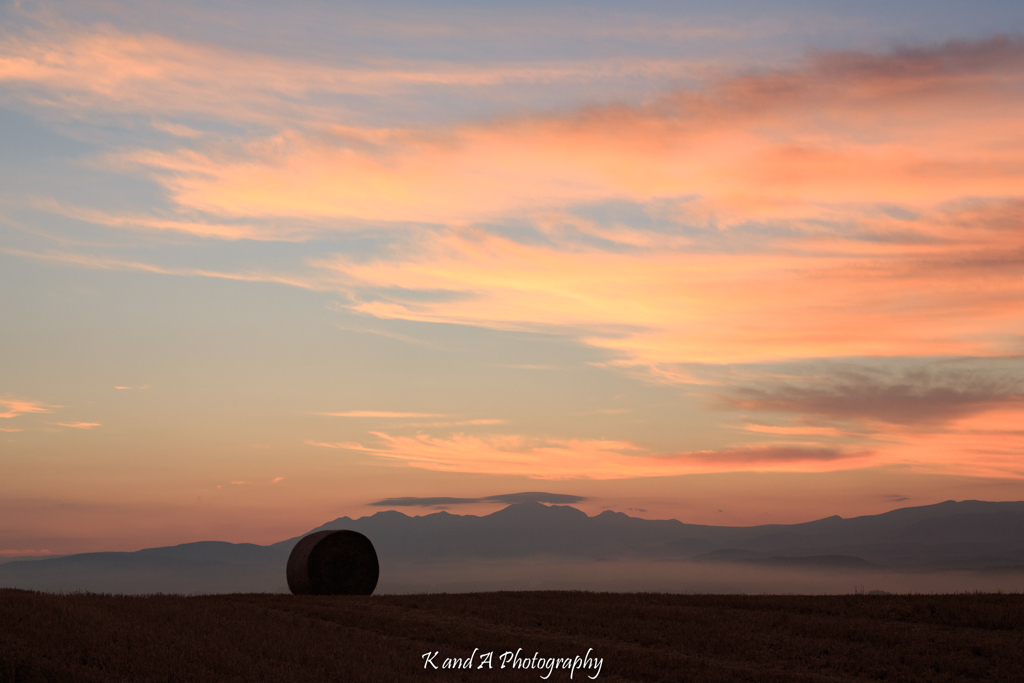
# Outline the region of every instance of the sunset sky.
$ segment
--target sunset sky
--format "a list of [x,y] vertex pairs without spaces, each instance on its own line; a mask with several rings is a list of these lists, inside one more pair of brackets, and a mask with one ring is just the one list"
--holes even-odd
[[951,499],[1023,500],[1024,481],[1024,3],[1019,2],[326,2],[2,2],[0,20],[0,557],[139,548],[202,540],[271,543],[344,515],[358,517],[389,508],[425,515],[443,507],[461,515],[499,510],[501,494],[540,491],[581,497],[578,508],[709,524],[742,525],[868,514]]

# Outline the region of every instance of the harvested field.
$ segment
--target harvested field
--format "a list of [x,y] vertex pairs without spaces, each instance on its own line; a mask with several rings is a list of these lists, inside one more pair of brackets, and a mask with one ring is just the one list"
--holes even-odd
[[[590,654],[589,666],[572,671],[572,680],[589,680],[601,659],[598,681],[1020,681],[1024,667],[1024,594],[784,596],[749,596],[544,592],[362,596],[299,596],[266,594],[117,596],[89,594],[59,595],[0,589],[0,681],[24,683],[43,681],[538,681],[549,674],[549,657],[568,662]],[[529,669],[501,668],[503,652],[517,652]],[[459,658],[463,664],[476,648],[471,669],[444,669],[445,658]],[[546,681],[570,680],[570,670],[556,667]],[[425,666],[424,653],[433,653],[437,670]],[[480,667],[486,652],[493,652],[492,668]]]

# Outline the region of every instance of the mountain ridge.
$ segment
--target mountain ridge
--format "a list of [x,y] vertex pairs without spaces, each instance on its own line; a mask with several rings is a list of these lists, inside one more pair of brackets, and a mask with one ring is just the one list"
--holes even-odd
[[[885,513],[846,518],[836,515],[797,524],[772,524],[743,527],[688,524],[677,520],[648,520],[609,510],[591,516],[569,505],[547,505],[537,502],[515,503],[487,515],[458,515],[443,511],[413,517],[391,509],[358,518],[340,517],[309,531],[352,529],[367,535],[374,544],[383,567],[400,566],[413,568],[439,562],[502,562],[558,557],[582,562],[609,561],[729,563],[747,566],[800,566],[828,570],[840,567],[897,570],[989,570],[1020,571],[1024,564],[1024,501],[996,502],[970,500],[896,509]],[[52,590],[89,590],[103,592],[255,592],[282,590],[288,553],[303,535],[267,545],[205,541],[126,552],[86,553],[55,558],[8,562],[0,566],[0,586]]]

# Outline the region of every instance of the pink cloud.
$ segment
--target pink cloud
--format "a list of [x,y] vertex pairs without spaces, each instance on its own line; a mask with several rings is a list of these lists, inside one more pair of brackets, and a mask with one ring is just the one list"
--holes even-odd
[[703,91],[670,94],[649,105],[596,107],[564,116],[539,116],[434,130],[375,130],[336,126],[310,137],[288,129],[233,151],[138,152],[124,159],[156,170],[182,206],[225,216],[347,217],[379,221],[461,222],[525,210],[615,198],[645,201],[660,197],[699,196],[704,209],[728,224],[755,218],[820,218],[828,205],[891,203],[930,206],[958,197],[1002,197],[1018,195],[1023,172],[1018,161],[1021,68],[1024,42],[1005,39],[881,55],[835,53],[820,55],[799,69],[726,79],[709,84]]
[[71,206],[53,201],[33,201],[31,206],[47,212],[95,224],[121,229],[156,232],[174,232],[189,233],[200,237],[230,240],[246,239],[260,241],[299,241],[307,239],[321,230],[314,229],[307,224],[300,226],[262,225],[249,221],[231,221],[201,220],[175,216],[159,216],[140,214],[113,213],[90,208]]
[[369,449],[356,442],[337,442],[333,443],[327,442],[319,442],[312,440],[306,440],[305,443],[313,446],[334,449],[359,450],[364,451]]
[[413,467],[441,471],[526,476],[541,479],[585,478],[590,479],[614,479],[741,470],[790,471],[821,471],[850,468],[873,461],[872,453],[863,452],[845,452],[838,449],[809,445],[757,445],[719,450],[687,452],[665,455],[654,454],[631,442],[585,439],[545,439],[514,435],[496,435],[476,436],[461,434],[440,438],[421,433],[414,436],[396,436],[378,432],[372,432],[382,443],[379,447],[363,448],[378,457]]
[[[530,115],[420,129],[358,127],[316,102],[315,92],[368,92],[401,84],[472,84],[557,75],[556,67],[483,73],[446,69],[338,69],[104,29],[36,40],[6,36],[0,44],[0,79],[48,91],[52,105],[159,113],[157,128],[191,141],[187,147],[131,150],[106,163],[151,171],[177,204],[177,213],[159,216],[108,215],[53,205],[50,210],[128,229],[173,230],[226,239],[304,239],[292,226],[307,220],[355,218],[381,226],[403,221],[443,223],[444,227],[417,232],[379,259],[324,256],[302,274],[204,272],[62,253],[30,255],[87,266],[277,283],[345,294],[351,310],[379,317],[529,331],[558,329],[609,352],[608,365],[641,369],[664,381],[693,382],[679,364],[749,362],[804,357],[960,355],[995,356],[1019,353],[1020,266],[1024,131],[1024,41],[1000,39],[878,54],[822,53],[791,69],[718,77],[693,91],[668,93],[646,104],[597,106],[568,113]],[[668,235],[580,218],[565,207],[612,199],[657,205],[668,221],[705,230],[729,244],[711,251],[686,234]],[[273,133],[214,145],[166,118],[179,110],[239,123],[258,117]],[[526,244],[473,226],[475,220],[528,219],[547,239]],[[752,223],[780,227],[754,246],[735,236]],[[337,416],[391,418],[441,417],[427,414],[351,411]],[[568,231],[600,239],[602,247],[565,236]],[[887,215],[883,206],[895,206],[911,218]],[[457,294],[431,299],[423,291]]]
[[463,426],[490,426],[502,424],[506,424],[508,420],[496,419],[474,419],[472,420],[465,420],[426,422],[404,423],[400,426],[404,428],[433,428]]
[[932,427],[926,430],[875,422],[873,438],[886,445],[882,448],[887,460],[924,472],[964,475],[968,476],[1024,479],[1024,406],[1018,403],[991,408],[983,412],[964,415],[947,423],[940,428]]
[[348,411],[346,412],[320,413],[320,415],[338,417],[367,418],[416,418],[445,417],[443,415],[428,413],[402,412],[380,411]]
[[[178,215],[121,215],[54,205],[49,210],[124,229],[173,230],[226,239],[306,239],[309,235],[296,218],[346,217],[377,221],[431,221],[456,223],[526,210],[610,199],[644,201],[666,197],[700,197],[689,209],[731,225],[751,219],[820,219],[828,206],[886,202],[930,207],[957,197],[1017,196],[1022,176],[1018,159],[1022,41],[999,39],[887,54],[824,53],[794,69],[714,80],[698,91],[671,93],[643,106],[603,106],[558,116],[533,116],[433,129],[373,129],[340,122],[336,109],[317,104],[316,93],[381,92],[381,88],[412,83],[441,87],[530,80],[543,82],[607,72],[608,64],[478,67],[338,69],[315,64],[105,29],[64,35],[5,36],[0,42],[0,82],[46,90],[40,105],[145,112],[201,114],[236,124],[255,119],[277,131],[269,137],[169,151],[139,150],[108,158],[107,163],[148,167],[173,194],[182,209]],[[174,122],[155,121],[156,128],[193,139],[199,133]],[[263,226],[249,219],[259,216],[290,218]],[[680,64],[659,64],[659,74],[680,69]],[[650,69],[642,60],[626,69]]]
[[70,428],[87,430],[103,426],[99,423],[85,422],[72,422],[70,423],[56,423],[60,426]]
[[42,413],[51,413],[53,408],[60,408],[61,406],[48,405],[41,402],[32,400],[10,399],[6,399],[0,398],[0,418],[9,419],[25,414]]
[[[924,243],[866,243],[853,236],[790,240],[759,253],[703,253],[672,246],[619,252],[571,244],[526,244],[471,228],[430,233],[413,248],[375,261],[338,256],[317,262],[355,292],[350,308],[376,317],[477,325],[509,330],[572,329],[588,343],[620,354],[623,361],[653,368],[688,362],[732,363],[799,357],[878,355],[997,355],[1013,353],[1017,317],[1016,299],[1024,293],[1012,259],[999,258],[1024,245],[1024,233],[971,217],[969,230],[960,226],[961,212],[954,211],[922,217],[920,226],[944,238]],[[360,299],[358,289],[460,292],[460,297],[402,299],[400,294]]]
[[756,431],[777,437],[806,436],[856,438],[862,445],[852,446],[778,440],[696,451],[655,453],[633,442],[596,439],[560,439],[514,435],[471,435],[458,433],[443,437],[422,433],[411,436],[372,432],[378,441],[377,445],[308,443],[314,445],[363,451],[396,464],[428,470],[528,477],[540,479],[618,479],[723,472],[822,472],[896,466],[907,472],[1024,479],[1024,470],[1021,466],[1024,407],[1008,406],[956,419],[941,429],[922,430],[888,423],[869,423],[862,433],[850,434],[826,427],[771,428]]
[[497,86],[508,83],[547,83],[642,75],[667,76],[692,71],[693,65],[684,61],[651,59],[538,62],[491,64],[415,60],[339,67],[312,60],[301,60],[179,40],[152,33],[127,34],[112,28],[68,28],[19,36],[10,32],[0,38],[0,80],[9,88],[25,86],[46,92],[45,98],[33,93],[36,104],[82,110],[145,112],[154,116],[155,129],[178,137],[195,138],[202,132],[165,119],[179,114],[198,114],[240,122],[270,124],[296,119],[307,122],[330,121],[337,116],[337,105],[318,101],[319,95],[380,95],[414,87],[440,88]]
[[[689,362],[731,363],[814,356],[899,355],[998,355],[1016,352],[1016,306],[1022,288],[1012,254],[1023,245],[1019,224],[1021,167],[1024,42],[1003,39],[879,55],[833,53],[820,55],[796,69],[723,79],[697,92],[671,94],[650,105],[598,107],[562,116],[537,116],[434,130],[373,130],[339,126],[313,137],[287,130],[232,151],[140,152],[130,160],[156,170],[183,209],[227,217],[284,216],[295,218],[346,217],[377,221],[439,221],[454,227],[422,233],[414,244],[378,260],[328,257],[315,262],[317,274],[292,283],[346,292],[355,311],[381,317],[526,330],[571,327],[588,343],[612,351],[622,365],[644,366],[657,376],[673,378],[672,365]],[[566,204],[607,200],[664,201],[675,221],[692,225],[720,224],[723,234],[752,220],[795,227],[755,249],[714,253],[692,248],[691,239],[592,223],[561,211]],[[526,213],[550,242],[525,244],[467,226],[473,219]],[[558,230],[564,225],[631,249],[612,250],[564,240]],[[363,289],[460,293],[436,302],[418,297],[359,297]],[[917,215],[912,221],[880,214],[878,205],[904,206]]]
[[843,437],[848,435],[837,428],[831,427],[793,426],[782,426],[751,424],[747,424],[742,427],[745,431],[780,435],[801,436],[820,436]]
[[[187,268],[168,268],[148,263],[94,255],[52,250],[44,252],[33,252],[15,249],[0,248],[0,252],[22,257],[103,270],[114,270],[135,271],[189,277],[204,277],[246,282],[270,282],[295,287],[320,291],[331,289],[330,285],[318,284],[305,277],[262,272],[229,272]],[[138,388],[147,389],[149,384]]]
[[[301,235],[258,227],[256,217],[287,226],[324,217],[448,223],[448,229],[424,231],[380,260],[325,256],[302,275],[177,269],[73,254],[22,254],[88,266],[277,283],[346,294],[353,310],[383,318],[466,324],[513,330],[571,329],[583,341],[612,352],[611,365],[640,368],[669,381],[687,381],[675,367],[688,362],[729,363],[815,356],[900,355],[1000,355],[1018,352],[1016,303],[1022,292],[1013,255],[1024,243],[1020,229],[1024,96],[1024,41],[999,39],[883,54],[823,53],[792,69],[720,78],[695,91],[670,93],[644,106],[604,106],[558,115],[537,115],[429,129],[361,129],[323,115],[302,98],[332,84],[363,82],[350,73],[298,66],[160,38],[100,31],[46,44],[7,38],[3,78],[69,92],[85,87],[98,100],[138,108],[168,96],[197,112],[205,106],[227,120],[245,116],[223,99],[282,97],[294,103],[271,135],[225,146],[130,152],[118,161],[151,169],[177,200],[180,216],[81,216],[128,229],[170,229],[223,238],[301,239]],[[791,227],[751,249],[695,250],[692,238],[584,220],[564,211],[567,205],[614,199],[661,203],[669,219],[728,233],[752,221]],[[526,245],[470,226],[474,219],[526,215],[549,240]],[[560,231],[564,226],[622,247],[612,250],[566,239]],[[403,290],[457,293],[440,301],[394,294]],[[917,216],[911,220],[884,215],[879,205],[900,206]]]

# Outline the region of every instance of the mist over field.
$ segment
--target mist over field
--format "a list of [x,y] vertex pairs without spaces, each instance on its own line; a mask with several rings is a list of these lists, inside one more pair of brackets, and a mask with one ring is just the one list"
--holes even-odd
[[491,561],[471,560],[382,567],[377,593],[392,594],[421,593],[455,593],[518,590],[574,590],[608,592],[654,592],[708,594],[849,594],[874,590],[896,593],[1024,592],[1024,571],[910,571],[835,569],[807,569],[726,563],[621,560],[581,561],[552,558]]
[[[583,560],[560,558],[515,558],[486,560],[469,558],[454,560],[383,564],[375,594],[458,593],[535,590],[571,590],[605,592],[653,592],[703,594],[776,594],[833,595],[884,591],[895,594],[987,592],[1024,593],[1024,571],[925,571],[835,568],[801,568],[720,562],[716,563],[675,560]],[[265,593],[288,593],[282,565],[229,574],[180,572],[158,569],[129,571],[106,568],[54,575],[26,573],[20,580],[3,580],[4,586],[55,592],[87,592],[127,594],[178,593],[182,594]]]

